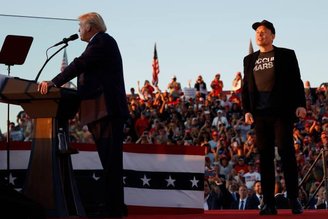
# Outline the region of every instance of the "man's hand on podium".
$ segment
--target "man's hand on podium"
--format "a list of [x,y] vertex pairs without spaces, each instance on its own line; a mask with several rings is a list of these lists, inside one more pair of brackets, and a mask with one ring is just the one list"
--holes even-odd
[[48,93],[48,89],[51,87],[55,86],[55,84],[51,81],[43,81],[39,84],[38,85],[38,92],[40,92],[42,94],[46,94]]

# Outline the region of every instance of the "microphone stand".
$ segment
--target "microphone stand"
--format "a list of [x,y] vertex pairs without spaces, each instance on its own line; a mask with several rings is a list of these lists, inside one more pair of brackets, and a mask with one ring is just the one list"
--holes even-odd
[[[48,58],[47,59],[38,73],[35,79],[35,82],[37,82],[42,71],[48,62],[58,53],[63,49],[67,47],[68,45],[67,41],[64,46],[63,46],[59,49],[52,55]],[[51,46],[49,49],[52,48]]]
[[[11,35],[7,35],[6,37],[3,45],[0,52],[0,63],[7,65],[8,77],[10,77],[11,67],[11,66],[16,65],[21,65],[24,63],[31,45],[33,40],[33,37],[25,36]],[[9,127],[10,121],[10,100],[7,105],[7,137],[6,141],[7,161],[7,184],[9,185],[11,180],[10,163],[10,153],[11,131]],[[16,49],[19,48],[19,50]]]
[[[11,131],[9,126],[10,122],[10,105],[8,102],[7,107],[7,135],[6,142],[7,160],[7,184],[10,185],[10,175],[11,177],[10,168],[10,146],[11,138],[10,140],[11,135]],[[8,70],[7,68],[8,73],[8,77],[10,77],[10,65],[8,65]]]

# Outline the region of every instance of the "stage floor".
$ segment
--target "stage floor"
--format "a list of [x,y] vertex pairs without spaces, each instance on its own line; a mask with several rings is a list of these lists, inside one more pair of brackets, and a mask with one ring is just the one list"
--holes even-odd
[[200,214],[176,215],[133,215],[126,217],[129,219],[145,219],[149,218],[164,219],[216,219],[242,219],[255,219],[259,218],[264,219],[262,218],[268,219],[272,218],[277,219],[281,218],[282,219],[288,218],[317,219],[328,219],[328,210],[305,210],[303,214],[299,215],[293,215],[290,210],[278,210],[278,215],[268,216],[260,216],[258,210],[248,210],[244,211],[234,210],[215,210],[213,211],[207,211],[206,210],[204,214]]
[[[328,210],[305,210],[303,214],[297,215],[293,215],[290,210],[283,209],[285,210],[278,210],[278,215],[268,216],[260,216],[258,210],[247,210],[243,211],[235,210],[219,210],[205,211],[204,214],[191,214],[169,215],[130,215],[124,218],[127,219],[155,219],[153,218],[160,219],[237,219],[255,219],[259,218],[264,219],[262,218],[268,219],[272,218],[277,219],[293,218],[304,219],[328,219]],[[70,217],[66,219],[87,219],[87,217]],[[56,218],[51,218],[54,219]]]

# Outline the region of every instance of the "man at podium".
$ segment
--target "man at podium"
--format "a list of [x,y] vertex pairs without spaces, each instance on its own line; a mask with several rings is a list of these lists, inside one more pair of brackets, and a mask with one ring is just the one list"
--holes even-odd
[[79,29],[80,39],[88,43],[86,49],[80,56],[76,58],[60,73],[50,81],[42,81],[38,86],[38,91],[42,94],[47,94],[50,87],[59,87],[74,78],[78,76],[78,94],[81,100],[80,107],[80,113],[81,123],[87,125],[94,138],[99,156],[103,167],[104,207],[102,215],[112,217],[123,217],[126,213],[126,208],[124,204],[123,183],[123,151],[122,147],[123,139],[123,125],[129,114],[126,98],[121,54],[115,39],[106,33],[106,26],[101,16],[98,13],[92,12],[79,16]]

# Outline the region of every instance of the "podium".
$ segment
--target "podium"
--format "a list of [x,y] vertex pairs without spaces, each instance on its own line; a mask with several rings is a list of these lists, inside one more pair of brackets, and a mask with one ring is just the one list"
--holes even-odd
[[37,82],[3,75],[0,75],[0,102],[11,104],[20,105],[24,110],[34,121],[32,147],[25,184],[23,190],[24,194],[45,207],[49,216],[58,217],[64,217],[72,215],[84,216],[85,214],[73,175],[71,159],[70,154],[67,150],[68,134],[68,119],[73,118],[78,110],[79,100],[76,90],[65,88],[58,88],[52,87],[47,95],[41,95],[37,90]]

